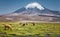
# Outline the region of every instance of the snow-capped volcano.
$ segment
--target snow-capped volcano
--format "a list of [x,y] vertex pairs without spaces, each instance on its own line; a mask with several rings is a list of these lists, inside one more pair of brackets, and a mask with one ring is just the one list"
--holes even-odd
[[53,11],[48,9],[44,7],[40,4],[36,2],[32,2],[34,3],[30,3],[23,7],[17,10],[10,14],[5,14],[7,15],[0,16],[0,21],[25,21],[23,20],[28,21],[48,21],[46,22],[50,21],[49,22],[53,21],[54,22],[59,21],[60,23],[60,11]]
[[35,8],[35,7],[41,10],[44,10],[44,7],[38,3],[36,2],[32,2],[34,3],[30,3],[24,7],[27,9],[30,8]]

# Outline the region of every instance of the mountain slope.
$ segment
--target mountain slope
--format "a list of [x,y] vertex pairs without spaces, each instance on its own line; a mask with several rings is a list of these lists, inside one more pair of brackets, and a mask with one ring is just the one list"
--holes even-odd
[[[34,3],[29,3],[29,4],[19,9],[12,13],[0,16],[0,21],[43,21],[46,22],[44,21],[49,22],[47,21],[52,22],[60,22],[60,12],[58,11],[53,11],[46,8],[39,4],[40,3],[32,2]],[[3,19],[2,20],[2,18],[3,18]]]

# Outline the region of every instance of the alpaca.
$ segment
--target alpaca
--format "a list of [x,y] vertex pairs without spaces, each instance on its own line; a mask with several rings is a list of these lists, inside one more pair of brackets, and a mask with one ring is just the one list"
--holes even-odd
[[7,30],[12,30],[12,26],[8,24],[2,24],[4,25],[4,29]]
[[35,23],[31,23],[33,24],[34,27],[35,25]]
[[24,26],[25,26],[25,24],[21,25]]

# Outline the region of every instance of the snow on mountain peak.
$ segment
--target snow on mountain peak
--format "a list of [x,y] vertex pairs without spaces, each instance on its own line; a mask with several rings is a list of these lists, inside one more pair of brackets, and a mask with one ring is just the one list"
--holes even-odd
[[39,3],[36,2],[32,2],[34,3],[31,3],[24,7],[27,9],[30,8],[35,8],[35,7],[41,10],[44,10],[44,6],[43,8]]

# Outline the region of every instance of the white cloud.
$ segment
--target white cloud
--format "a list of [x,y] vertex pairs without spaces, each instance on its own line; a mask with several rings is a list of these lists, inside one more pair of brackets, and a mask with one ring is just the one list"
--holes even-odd
[[26,6],[26,9],[31,8],[35,8],[36,7],[41,10],[44,10],[44,6],[43,8],[39,3],[35,2],[31,3]]

